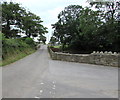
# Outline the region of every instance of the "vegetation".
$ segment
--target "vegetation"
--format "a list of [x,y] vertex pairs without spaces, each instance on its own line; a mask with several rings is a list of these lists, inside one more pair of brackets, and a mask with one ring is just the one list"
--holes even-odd
[[18,38],[22,36],[22,35],[26,35],[28,37],[33,37],[31,38],[38,37],[36,38],[44,37],[44,41],[46,39],[44,35],[46,32],[47,34],[47,28],[42,25],[41,23],[43,22],[40,17],[29,11],[28,11],[23,7],[22,7],[17,3],[9,2],[11,3],[3,2],[2,5],[2,32],[5,36],[7,38]]
[[[54,31],[54,33],[50,41],[50,42],[52,45],[59,44],[57,45],[61,44],[62,45],[62,49],[63,51],[67,51],[75,53],[90,53],[93,51],[113,51],[120,52],[120,48],[118,44],[120,41],[120,33],[119,31],[120,27],[119,18],[118,20],[119,14],[117,11],[118,11],[120,4],[119,0],[118,2],[103,2],[105,3],[100,2],[96,2],[90,3],[91,7],[95,6],[94,7],[96,8],[95,12],[93,9],[89,7],[83,8],[82,6],[76,5],[71,5],[67,7],[65,7],[65,9],[59,13],[58,18],[58,22],[57,22],[54,24],[52,24]],[[66,49],[65,45],[69,45],[68,46]]]
[[33,53],[36,49],[36,41],[35,43],[34,38],[36,38],[41,42],[45,43],[46,39],[47,38],[43,35],[46,33],[47,33],[47,28],[42,25],[41,23],[43,22],[40,17],[29,11],[28,11],[23,7],[21,7],[21,5],[17,3],[9,2],[11,3],[5,2],[3,2],[2,5],[2,9],[0,9],[1,12],[2,10],[2,33],[0,33],[0,41],[2,41],[2,52],[0,52],[2,56],[2,62],[0,62],[0,65],[5,65],[15,61],[29,54]]
[[36,46],[32,44],[34,44],[34,42],[31,38],[28,39],[33,41],[33,42],[29,42],[25,40],[21,39],[23,38],[19,39],[11,39],[5,38],[4,34],[0,33],[2,34],[2,45],[3,43],[2,48],[2,62],[0,62],[0,66],[1,64],[2,66],[8,64],[9,64],[26,56],[36,51]]

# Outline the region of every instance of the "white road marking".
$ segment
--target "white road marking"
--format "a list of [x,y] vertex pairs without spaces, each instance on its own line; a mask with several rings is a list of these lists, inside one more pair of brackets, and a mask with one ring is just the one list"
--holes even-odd
[[44,90],[40,90],[40,93],[44,92],[42,91]]
[[33,98],[41,98],[37,96],[36,96]]
[[40,83],[42,85],[45,83]]

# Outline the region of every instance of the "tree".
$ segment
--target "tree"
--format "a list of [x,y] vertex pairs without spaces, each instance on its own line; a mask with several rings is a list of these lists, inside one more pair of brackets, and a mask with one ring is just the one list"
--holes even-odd
[[32,37],[30,36],[35,37],[36,37],[42,34],[44,34],[48,32],[46,27],[45,27],[40,23],[44,22],[40,20],[42,19],[38,16],[30,12],[27,12],[25,16],[22,17],[22,24],[23,24],[21,28],[25,31],[25,33],[28,37]]
[[[18,3],[14,4],[15,3],[11,2],[9,4],[6,2],[5,1],[2,5],[2,30],[5,35],[5,36],[9,38],[9,37],[13,37],[17,35],[17,33],[15,33],[15,29],[17,31],[21,31],[17,29],[20,25],[21,23],[21,19],[19,18],[23,15],[24,9],[21,8]],[[13,26],[15,28],[13,31]]]
[[26,35],[28,36],[26,37],[36,37],[43,34],[47,33],[47,28],[42,25],[41,23],[43,22],[40,17],[31,12],[26,10],[26,9],[22,7],[17,3],[9,2],[11,3],[3,2],[2,7],[3,12],[2,17],[3,20],[2,25],[2,30],[6,37],[9,38],[14,38],[18,37],[18,33],[22,33],[21,32]]
[[[120,22],[119,17],[120,1],[116,0],[110,0],[112,1],[100,2],[90,2],[91,7],[92,6],[96,6],[94,7],[99,11],[101,11],[101,15],[103,15],[103,18],[105,19],[103,19],[105,23],[101,28],[101,31],[98,32],[103,32],[101,33],[106,35],[104,35],[104,39],[105,37],[107,41],[106,42],[106,48],[112,51],[116,51],[118,52],[120,51],[119,46],[120,31],[119,30],[120,27],[119,20]],[[104,27],[106,28],[103,28]]]
[[91,6],[96,6],[94,7],[100,11],[102,11],[102,13],[104,13],[105,20],[107,21],[111,20],[113,24],[114,20],[117,20],[118,15],[120,7],[120,1],[116,0],[107,1],[109,0],[105,1],[101,2],[103,1],[100,2],[96,2],[98,0],[96,0],[93,2],[89,2]]
[[79,28],[79,23],[78,19],[79,21],[80,12],[81,12],[83,8],[81,6],[77,5],[71,5],[67,7],[65,7],[65,8],[58,16],[58,22],[52,25],[53,27],[54,28],[55,28],[54,34],[59,41],[63,44],[63,48],[64,50],[64,46],[72,41],[73,37],[74,39],[78,37],[79,33],[81,30]]
[[44,45],[46,41],[46,37],[42,35],[40,35],[38,39],[38,41],[44,43]]
[[58,41],[56,37],[54,36],[52,36],[50,40],[51,45],[53,45],[54,46]]
[[[54,34],[53,34],[56,38],[58,40],[63,44],[63,49],[66,44],[75,49],[86,48],[85,45],[88,45],[87,48],[90,48],[90,43],[92,46],[92,43],[88,41],[91,41],[92,40],[91,35],[96,33],[97,29],[102,23],[100,20],[101,19],[97,16],[99,16],[99,12],[97,11],[92,11],[91,9],[87,8],[83,8],[80,6],[76,5],[73,5],[66,7],[64,11],[63,11],[58,15],[59,21],[52,25],[55,30],[54,29]],[[90,23],[92,24],[89,24]]]

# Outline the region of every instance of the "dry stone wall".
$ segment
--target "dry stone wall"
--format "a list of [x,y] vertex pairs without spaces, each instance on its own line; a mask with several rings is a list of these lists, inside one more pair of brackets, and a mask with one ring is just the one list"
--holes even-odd
[[58,60],[65,61],[74,62],[85,63],[92,64],[103,65],[107,66],[120,67],[120,54],[115,52],[114,53],[110,52],[103,52],[105,53],[101,52],[96,52],[94,51],[93,53],[89,54],[73,54],[65,53],[57,52],[53,52],[50,48],[49,51],[50,55],[53,60]]

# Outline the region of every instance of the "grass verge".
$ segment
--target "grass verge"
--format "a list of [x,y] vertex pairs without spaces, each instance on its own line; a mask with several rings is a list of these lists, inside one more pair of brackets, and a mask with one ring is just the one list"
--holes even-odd
[[37,50],[33,49],[27,49],[23,51],[18,51],[20,50],[13,52],[15,53],[9,53],[8,57],[4,60],[2,61],[0,61],[0,67],[2,67],[6,65],[10,64],[23,58],[26,57],[26,56],[31,54],[35,52]]

